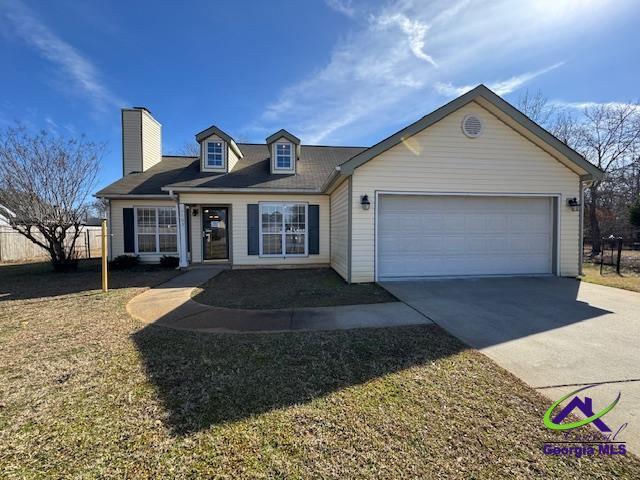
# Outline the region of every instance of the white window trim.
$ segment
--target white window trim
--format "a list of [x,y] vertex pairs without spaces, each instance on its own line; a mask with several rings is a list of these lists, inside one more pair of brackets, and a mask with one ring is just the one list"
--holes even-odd
[[[276,142],[274,145],[274,170],[283,171],[290,171],[294,170],[294,145],[289,142]],[[278,167],[277,161],[278,159],[278,146],[289,146],[289,155],[290,167]]]
[[[271,158],[272,158],[271,164],[273,173],[295,173],[296,169],[296,145],[290,142],[275,142],[272,146]],[[291,156],[289,157],[291,160],[291,168],[278,168],[278,145],[289,145]]]
[[[270,258],[302,257],[308,257],[309,228],[308,202],[277,202],[259,202],[259,257]],[[284,228],[284,220],[283,223],[283,228],[281,233],[282,237],[282,254],[263,254],[262,211],[263,205],[267,206],[270,205],[304,205],[305,209],[305,252],[302,254],[286,254],[286,236],[287,234]]]
[[[159,220],[158,209],[174,209],[176,212],[177,227],[176,236],[176,244],[179,250],[179,238],[178,231],[180,227],[179,223],[178,208],[174,205],[157,205],[159,206],[151,205],[141,205],[139,206],[134,206],[134,220],[135,254],[144,256],[151,255],[169,255],[178,254],[178,250],[169,252],[163,252],[159,250],[160,245],[159,240],[160,233],[159,232]],[[152,209],[156,210],[155,221],[156,222],[155,229],[155,238],[156,250],[153,252],[139,252],[138,243],[138,209]]]
[[[204,140],[202,150],[202,171],[213,171],[217,172],[226,171],[228,158],[227,151],[227,146],[226,142],[220,139],[211,138],[213,139]],[[208,165],[208,143],[221,143],[222,147],[222,166],[212,166]]]

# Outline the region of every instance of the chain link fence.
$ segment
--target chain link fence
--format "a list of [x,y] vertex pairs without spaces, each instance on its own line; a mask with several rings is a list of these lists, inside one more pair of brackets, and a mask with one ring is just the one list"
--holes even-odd
[[601,273],[627,271],[629,272],[640,273],[640,243],[636,241],[630,240],[619,236],[611,235],[611,236],[602,238],[601,243],[602,248],[600,254],[596,255],[592,255],[592,248],[590,240],[585,238],[583,245],[583,254],[584,262],[593,264],[600,268]]

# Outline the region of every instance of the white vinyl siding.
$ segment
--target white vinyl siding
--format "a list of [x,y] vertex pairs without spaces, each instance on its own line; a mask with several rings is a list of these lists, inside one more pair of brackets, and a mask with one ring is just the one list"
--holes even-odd
[[346,280],[348,280],[348,240],[349,236],[348,229],[348,189],[349,180],[345,181],[333,191],[330,198],[331,216],[331,267]]
[[145,171],[157,164],[162,160],[161,141],[161,125],[147,112],[143,110],[142,113],[142,136],[143,140],[142,149],[142,170]]
[[139,172],[147,170],[161,161],[161,125],[146,111],[139,109],[127,109],[122,111],[122,122],[124,175],[134,172]]
[[142,112],[139,110],[122,110],[122,131],[123,151],[123,176],[133,172],[138,172],[142,171]]
[[239,158],[231,147],[231,145],[229,145],[227,149],[228,158],[227,161],[228,167],[228,171],[230,172],[232,171],[239,160]]
[[[353,176],[352,201],[352,282],[368,282],[374,280],[375,235],[374,228],[376,191],[388,191],[436,193],[499,193],[559,195],[559,211],[560,275],[573,276],[578,274],[579,213],[566,208],[566,198],[579,196],[579,176],[549,154],[528,140],[476,103],[472,102],[449,115],[437,123],[392,148],[356,169]],[[477,138],[467,138],[461,131],[462,117],[474,113],[482,118],[484,132]],[[368,193],[372,205],[369,211],[362,210],[359,203],[360,196]]]
[[[175,209],[176,205],[169,200],[145,200],[141,199],[119,200],[110,200],[111,205],[109,222],[108,226],[111,234],[110,239],[111,244],[108,250],[111,258],[125,254],[124,248],[123,208],[154,207],[163,207]],[[158,262],[163,255],[171,255],[163,251],[162,253],[146,253],[140,256],[141,262]],[[134,225],[136,222],[136,213],[134,209]],[[126,254],[133,255],[133,251]],[[174,252],[173,255],[178,255]]]
[[[180,202],[191,205],[196,205],[199,212],[197,216],[191,216],[191,236],[192,242],[191,249],[193,262],[198,263],[202,262],[202,222],[200,213],[203,205],[211,205],[228,206],[230,219],[230,253],[232,262],[234,266],[270,265],[274,266],[295,265],[328,265],[330,261],[329,195],[302,195],[223,193],[180,193]],[[319,230],[320,250],[318,255],[290,256],[270,256],[248,255],[247,204],[259,204],[264,202],[318,204],[320,213]]]

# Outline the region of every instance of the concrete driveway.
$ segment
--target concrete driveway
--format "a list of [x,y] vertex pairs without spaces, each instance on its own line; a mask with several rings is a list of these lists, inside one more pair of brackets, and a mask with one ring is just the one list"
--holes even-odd
[[621,437],[635,453],[640,453],[640,294],[619,289],[554,277],[515,277],[510,278],[454,279],[395,282],[387,282],[382,285],[393,294],[469,345],[480,350],[502,366],[553,400],[586,384],[603,383],[588,392],[594,403],[594,410],[604,408],[621,391],[621,401],[604,419],[614,431],[623,423],[629,423]]

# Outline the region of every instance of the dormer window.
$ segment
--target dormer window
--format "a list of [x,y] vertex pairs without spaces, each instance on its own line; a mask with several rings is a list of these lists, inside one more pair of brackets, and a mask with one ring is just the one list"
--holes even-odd
[[288,170],[292,170],[292,145],[289,143],[276,143],[276,169]]
[[207,144],[206,154],[207,152],[206,161],[206,166],[209,168],[224,168],[224,147],[223,142],[219,141],[208,141]]
[[235,141],[227,134],[214,125],[202,131],[196,135],[196,140],[200,145],[200,168],[202,172],[223,173],[230,172],[243,156],[243,155]]
[[266,141],[270,156],[270,170],[271,174],[278,174],[287,175],[296,174],[296,163],[300,156],[300,139],[283,129],[266,138]]

